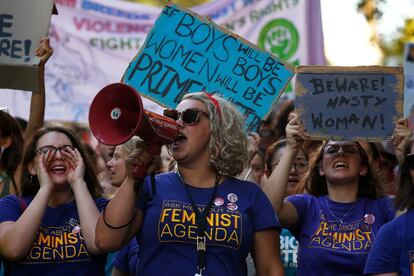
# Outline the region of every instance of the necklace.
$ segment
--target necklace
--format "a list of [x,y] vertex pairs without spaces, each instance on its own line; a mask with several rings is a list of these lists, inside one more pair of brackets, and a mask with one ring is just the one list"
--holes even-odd
[[343,217],[341,218],[332,213],[329,206],[328,201],[328,196],[326,196],[325,199],[326,204],[328,212],[329,212],[329,214],[341,222],[341,224],[345,223],[342,221],[348,216],[355,206],[357,202],[357,200],[355,201],[351,207],[345,214],[345,215],[341,216]]
[[199,276],[203,275],[203,271],[205,270],[206,264],[206,238],[205,231],[207,223],[207,217],[211,211],[214,199],[216,197],[217,187],[220,180],[220,174],[216,172],[216,174],[213,193],[207,205],[204,210],[200,212],[197,207],[189,190],[188,184],[184,180],[179,171],[177,169],[177,173],[186,190],[188,196],[192,205],[195,216],[197,227],[197,238],[196,242],[197,250],[197,271],[195,275]]

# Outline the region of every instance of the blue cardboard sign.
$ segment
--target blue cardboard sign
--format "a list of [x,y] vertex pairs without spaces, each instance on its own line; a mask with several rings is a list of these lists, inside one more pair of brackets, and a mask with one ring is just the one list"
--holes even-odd
[[212,93],[216,93],[234,103],[245,116],[247,129],[254,130],[262,119],[266,118],[274,104],[294,74],[293,69],[287,64],[271,54],[246,41],[211,21],[171,3],[165,7],[156,21],[145,42],[137,55],[130,64],[123,77],[123,82],[132,86],[142,95],[155,101],[168,108],[175,108],[186,93],[205,91]]
[[404,75],[401,67],[381,67],[377,66],[367,67],[340,67],[318,66],[299,66],[297,70],[295,89],[296,93],[295,108],[310,135],[314,139],[354,140],[379,141],[392,136],[396,120],[402,116]]

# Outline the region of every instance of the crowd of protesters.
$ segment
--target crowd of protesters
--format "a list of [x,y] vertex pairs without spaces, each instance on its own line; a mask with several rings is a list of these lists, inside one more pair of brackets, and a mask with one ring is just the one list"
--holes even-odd
[[[24,128],[15,117],[0,110],[0,251],[3,275],[254,275],[414,275],[414,235],[412,231],[414,199],[414,149],[412,133],[405,118],[397,120],[392,140],[380,143],[355,141],[313,140],[294,110],[294,100],[285,100],[259,127],[256,133],[246,133],[242,116],[231,103],[218,96],[203,92],[186,94],[175,110],[165,110],[164,115],[176,121],[179,129],[177,139],[171,144],[160,149],[161,156],[152,155],[147,143],[135,136],[124,144],[115,146],[99,144],[93,148],[67,127],[44,122],[45,99],[44,68],[53,51],[47,38],[41,40],[37,53],[41,60],[39,74],[40,90],[32,95],[29,121]],[[137,167],[146,172],[145,178],[133,174]]]

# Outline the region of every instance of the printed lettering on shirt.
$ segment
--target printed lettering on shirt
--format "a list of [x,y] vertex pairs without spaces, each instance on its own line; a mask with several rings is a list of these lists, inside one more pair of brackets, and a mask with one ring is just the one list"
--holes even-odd
[[297,268],[298,266],[297,261],[298,241],[291,235],[282,235],[281,233],[280,238],[280,247],[281,257],[282,263],[285,268],[290,267]]
[[28,264],[43,263],[41,264],[50,263],[60,263],[77,262],[90,261],[90,256],[87,250],[85,240],[84,242],[80,228],[80,224],[77,220],[72,218],[61,227],[54,227],[41,225],[41,226],[33,241],[32,246],[26,258],[21,263]]
[[369,251],[375,239],[372,229],[372,225],[365,223],[363,219],[347,223],[342,223],[338,220],[327,220],[321,211],[319,224],[315,232],[311,237],[309,247],[312,248],[323,248],[355,254],[368,254]]
[[[197,226],[195,214],[191,204],[179,201],[171,200],[165,200],[162,207],[158,227],[158,235],[160,243],[167,242],[179,242],[196,243],[197,233]],[[213,206],[207,217],[207,223],[205,233],[207,245],[214,245],[239,249],[242,237],[242,217],[238,210],[230,210],[224,206]],[[206,206],[202,206],[196,205],[201,213]]]

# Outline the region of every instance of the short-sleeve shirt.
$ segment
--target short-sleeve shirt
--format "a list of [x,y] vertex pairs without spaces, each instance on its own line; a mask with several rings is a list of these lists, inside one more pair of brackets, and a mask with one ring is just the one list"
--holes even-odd
[[[6,260],[6,271],[14,275],[104,275],[104,270],[106,254],[98,255],[93,255],[88,252],[85,241],[83,240],[80,221],[75,200],[72,202],[60,205],[56,208],[48,207],[41,222],[40,227],[34,238],[32,245],[26,257],[22,260],[18,262],[11,262]],[[27,207],[34,197],[24,197],[20,199],[13,195],[9,195],[0,200],[0,222],[11,221],[17,221],[23,212],[21,199]],[[108,201],[103,198],[98,198],[94,200],[98,209],[102,210]]]
[[332,201],[326,196],[315,196],[307,194],[294,195],[287,198],[296,208],[298,215],[297,223],[289,229],[299,242],[298,259],[298,275],[362,275],[366,259],[380,227],[387,222],[393,219],[395,215],[395,210],[389,197],[385,197],[377,199],[360,198],[354,203],[341,203]]
[[[197,264],[196,242],[197,232],[197,226],[189,193],[200,212],[205,208],[212,197],[215,188],[197,188],[183,184],[177,173],[165,173],[156,176],[156,192],[153,198],[144,206],[140,205],[144,215],[143,223],[139,235],[139,263],[136,275],[195,275]],[[206,269],[202,275],[246,275],[247,271],[245,260],[253,245],[254,233],[272,228],[279,229],[280,225],[273,209],[268,199],[259,186],[251,182],[239,180],[234,178],[227,178],[224,182],[218,185],[212,208],[207,217],[207,223],[205,232],[206,242]],[[150,180],[146,179],[144,186],[144,197],[150,193],[151,189]]]
[[115,257],[113,260],[113,267],[124,273],[126,273],[130,275],[135,275],[136,273],[136,269],[138,262],[138,249],[139,249],[136,238],[133,238],[129,243],[116,253]]
[[414,210],[413,209],[386,224],[380,229],[374,244],[368,256],[367,262],[365,267],[364,274],[387,273],[397,272],[399,274],[397,275],[408,276],[414,275]]

